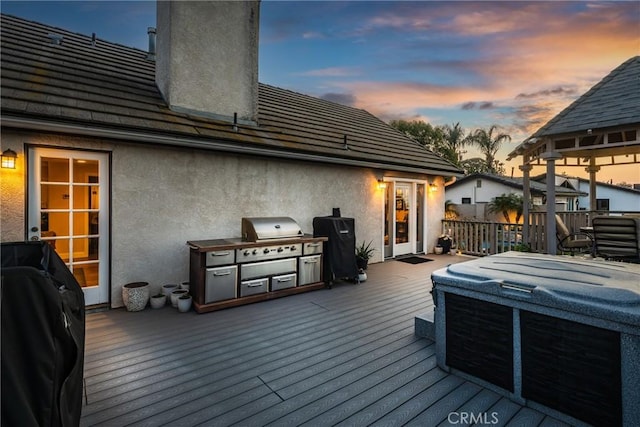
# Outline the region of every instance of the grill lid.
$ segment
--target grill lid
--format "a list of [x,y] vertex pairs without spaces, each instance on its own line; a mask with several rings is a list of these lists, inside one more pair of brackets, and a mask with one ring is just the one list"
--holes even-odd
[[296,221],[289,217],[254,217],[250,218],[242,218],[242,239],[245,241],[256,241],[272,239],[276,239],[298,237],[302,237],[304,234]]

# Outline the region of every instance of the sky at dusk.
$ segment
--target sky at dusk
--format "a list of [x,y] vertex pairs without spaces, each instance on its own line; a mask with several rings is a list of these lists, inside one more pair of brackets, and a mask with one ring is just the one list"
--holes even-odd
[[[435,1],[351,1],[279,1],[263,0],[261,4],[259,70],[260,82],[364,109],[387,122],[393,119],[422,120],[437,125],[460,123],[467,131],[496,124],[513,137],[499,153],[498,158],[503,162],[511,150],[627,59],[640,54],[640,1],[501,1],[497,2]],[[95,32],[100,39],[146,50],[148,42],[146,29],[156,25],[155,1],[66,1],[1,1],[1,12],[88,35]],[[640,183],[640,166],[602,167],[598,175],[600,181]],[[573,176],[588,176],[581,167],[557,169]],[[519,158],[505,165],[508,175],[515,166],[515,176],[521,175],[517,167],[522,162]],[[476,157],[478,153],[470,148],[464,158]],[[534,169],[533,173],[544,173],[543,166]]]

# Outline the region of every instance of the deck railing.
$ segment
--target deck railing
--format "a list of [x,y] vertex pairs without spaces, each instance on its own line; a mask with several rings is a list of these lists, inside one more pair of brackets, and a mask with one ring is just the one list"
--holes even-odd
[[[546,252],[546,237],[545,232],[546,212],[530,212],[529,221],[529,237],[527,242],[523,240],[523,224],[508,223],[468,220],[442,220],[442,233],[451,236],[459,251],[465,254],[480,256],[495,254],[513,250],[520,251],[526,251],[542,253]],[[612,211],[603,212],[593,211],[563,211],[557,213],[566,225],[571,233],[579,233],[581,227],[589,226],[591,218],[598,215],[622,215],[632,212]]]

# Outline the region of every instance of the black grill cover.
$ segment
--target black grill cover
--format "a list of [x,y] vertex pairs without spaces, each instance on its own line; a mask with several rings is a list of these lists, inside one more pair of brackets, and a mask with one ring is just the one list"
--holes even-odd
[[328,237],[328,241],[324,243],[324,275],[325,281],[335,279],[340,279],[345,278],[357,280],[358,276],[358,270],[355,253],[356,240],[355,231],[355,222],[353,218],[337,217],[317,217],[313,219],[314,237]]
[[85,327],[84,294],[79,284],[61,259],[49,244],[42,242],[2,243],[1,250],[2,282],[1,291],[1,395],[1,424],[8,426],[79,426],[82,403],[82,388],[84,353]]

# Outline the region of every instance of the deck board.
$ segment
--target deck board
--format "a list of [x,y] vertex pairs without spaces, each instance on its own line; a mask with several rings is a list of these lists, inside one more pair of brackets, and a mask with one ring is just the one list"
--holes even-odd
[[81,422],[82,426],[156,426],[161,425],[252,426],[333,425],[350,426],[451,425],[446,418],[451,411],[500,412],[500,426],[512,423],[564,425],[530,408],[524,408],[486,389],[440,370],[436,365],[434,342],[414,335],[414,316],[432,310],[430,274],[435,269],[466,258],[443,255],[434,257],[434,262],[414,265],[392,261],[371,265],[368,272],[369,280],[360,284],[337,282],[332,289],[320,290],[204,314],[182,313],[171,307],[132,313],[119,309],[89,314],[86,323],[87,334],[85,364],[86,399]]

